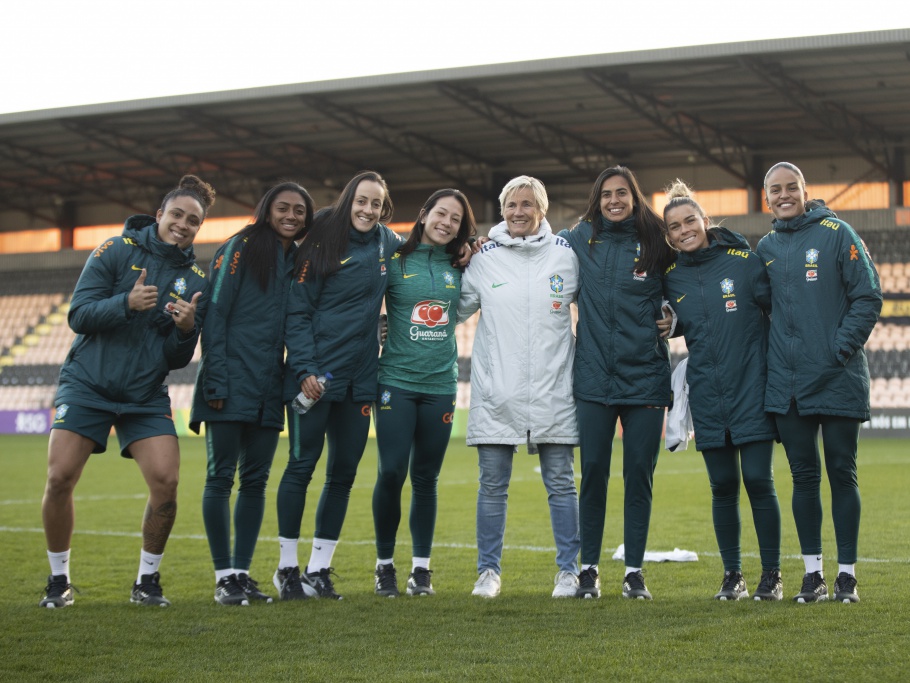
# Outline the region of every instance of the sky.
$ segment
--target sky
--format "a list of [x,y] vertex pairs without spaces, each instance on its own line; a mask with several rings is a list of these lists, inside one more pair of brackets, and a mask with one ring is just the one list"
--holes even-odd
[[403,72],[590,54],[910,27],[910,5],[890,0],[797,0],[760,2],[739,0],[640,0],[631,3],[606,0],[452,0],[153,0],[47,0],[40,2],[18,0],[4,4],[0,62],[0,114],[96,103]]

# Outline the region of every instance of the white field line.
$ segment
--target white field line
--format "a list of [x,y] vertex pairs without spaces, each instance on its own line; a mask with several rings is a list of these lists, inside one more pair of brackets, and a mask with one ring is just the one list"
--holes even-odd
[[[118,537],[141,539],[141,532],[132,532],[101,530],[81,530],[76,528],[75,535]],[[505,545],[503,550],[531,552],[555,553],[555,546]],[[910,558],[864,558],[859,558],[858,563],[895,564],[910,564]],[[44,534],[43,528],[12,527],[0,526],[0,533],[11,533]],[[434,543],[434,548],[476,550],[476,544],[464,543]],[[206,541],[206,536],[201,534],[171,534],[170,539],[181,540]],[[371,546],[375,544],[375,539],[359,540],[343,539],[343,544]],[[720,554],[715,551],[696,551],[699,556],[719,558]],[[278,537],[260,536],[258,542],[278,542]],[[603,548],[603,557],[611,557],[616,548]],[[782,555],[782,559],[798,560],[802,559],[802,555]],[[746,552],[741,555],[746,558],[760,558],[759,554]],[[313,540],[300,537],[300,543],[308,543]]]

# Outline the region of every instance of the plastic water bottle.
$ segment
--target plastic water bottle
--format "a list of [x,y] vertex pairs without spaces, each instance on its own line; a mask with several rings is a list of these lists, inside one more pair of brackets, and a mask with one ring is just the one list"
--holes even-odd
[[[300,392],[294,399],[292,403],[293,409],[299,414],[303,415],[315,404],[318,399],[311,399],[305,396],[304,392]],[[328,388],[333,377],[328,371],[325,375],[321,375],[316,378],[318,383],[320,384],[324,393]]]

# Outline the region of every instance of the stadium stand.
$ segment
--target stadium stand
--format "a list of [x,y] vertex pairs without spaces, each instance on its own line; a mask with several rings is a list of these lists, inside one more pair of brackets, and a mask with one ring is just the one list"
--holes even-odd
[[[67,324],[68,301],[81,269],[73,268],[47,269],[0,273],[0,410],[19,409],[42,409],[52,407],[59,369],[75,336]],[[875,328],[866,346],[872,380],[872,404],[874,408],[910,408],[910,320],[900,319],[896,322],[883,318]],[[895,240],[893,231],[873,232],[863,237],[876,258],[885,294],[906,298],[910,295],[910,239]],[[458,408],[468,408],[470,401],[471,351],[479,314],[456,328],[459,353]],[[171,373],[168,383],[174,408],[190,407],[200,353],[198,346],[193,361],[185,368]],[[688,354],[683,338],[670,339],[671,363],[673,367]]]

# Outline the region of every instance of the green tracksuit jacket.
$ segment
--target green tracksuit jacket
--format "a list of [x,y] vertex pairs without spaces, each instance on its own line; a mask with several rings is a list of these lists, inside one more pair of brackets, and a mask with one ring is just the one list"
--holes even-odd
[[617,224],[598,217],[595,226],[583,221],[570,230],[559,233],[572,247],[579,260],[581,285],[577,301],[579,313],[574,369],[574,396],[579,399],[612,405],[640,405],[667,406],[671,403],[669,352],[668,343],[659,337],[656,321],[662,318],[662,282],[660,273],[634,273],[639,253],[639,244],[633,217]]
[[771,321],[768,360],[768,382],[765,397],[765,409],[773,413],[786,414],[793,399],[800,415],[823,414],[868,420],[870,416],[870,380],[864,345],[877,321],[882,305],[882,294],[878,275],[864,244],[855,231],[820,202],[796,219],[773,222],[773,230],[760,241],[756,250],[766,266],[771,282],[773,313]]
[[676,262],[667,269],[664,281],[665,295],[678,315],[677,333],[685,335],[689,356],[686,375],[689,386],[689,404],[695,428],[696,447],[700,451],[725,447],[727,432],[735,445],[778,438],[773,420],[764,410],[768,316],[771,304],[770,287],[764,265],[743,237],[724,228],[711,228],[708,233],[710,246],[693,253],[679,253]]
[[[232,421],[258,424],[264,427],[282,429],[284,425],[283,390],[284,358],[284,331],[287,301],[294,272],[295,245],[286,254],[278,238],[274,238],[275,260],[267,291],[263,291],[243,258],[247,239],[236,236],[218,248],[212,263],[211,276],[211,298],[202,335],[202,357],[196,383],[190,426],[197,432],[202,421]],[[224,402],[221,411],[210,408],[208,401],[222,398]]]
[[[170,401],[164,381],[170,370],[185,367],[192,359],[208,300],[208,280],[196,265],[192,246],[184,251],[157,238],[158,225],[152,216],[138,215],[127,219],[122,235],[107,240],[90,255],[75,288],[68,316],[70,327],[78,334],[61,369],[55,405],[72,404],[120,413],[170,413]],[[191,300],[195,292],[204,292],[197,305],[195,330],[187,336],[180,333],[164,305],[177,299]],[[147,271],[146,284],[158,286],[158,304],[154,309],[138,312],[129,310],[128,298],[143,268]]]
[[376,397],[379,343],[377,334],[379,313],[387,282],[391,258],[401,243],[401,239],[385,225],[377,224],[366,234],[350,228],[348,249],[341,261],[341,268],[328,278],[309,277],[305,271],[298,274],[291,287],[286,324],[287,361],[290,369],[285,386],[285,399],[289,400],[300,391],[300,382],[309,375],[321,375],[331,371],[333,379],[322,400],[341,401],[351,387],[354,401],[374,401]]

